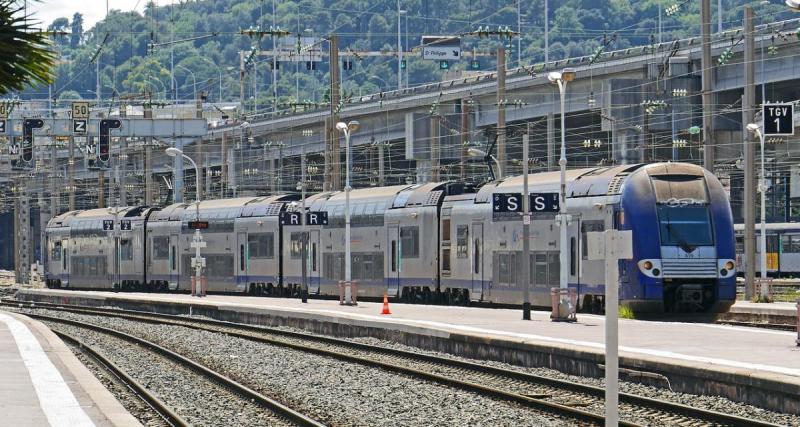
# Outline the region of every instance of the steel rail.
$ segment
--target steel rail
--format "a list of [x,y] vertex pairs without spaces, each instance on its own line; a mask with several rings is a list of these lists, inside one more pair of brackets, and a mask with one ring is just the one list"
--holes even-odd
[[120,331],[96,325],[46,315],[26,313],[30,317],[42,321],[52,321],[111,335],[141,346],[166,357],[212,380],[245,398],[249,399],[300,426],[319,427],[325,427],[325,425],[275,400],[263,395],[252,389],[211,369],[173,351],[154,343]]
[[55,334],[65,341],[71,342],[78,347],[92,358],[103,368],[110,372],[168,423],[175,427],[189,427],[192,425],[179,415],[158,397],[148,391],[143,385],[123,371],[122,369],[100,353],[92,346],[69,334],[61,331],[53,330]]
[[[291,331],[231,322],[133,310],[100,308],[38,302],[34,304],[40,308],[55,308],[78,313],[104,315],[122,318],[135,319],[140,321],[161,324],[166,323],[152,318],[169,320],[171,324],[202,330],[225,333],[234,336],[280,346],[296,346],[295,344],[229,331],[220,331],[197,324],[203,324],[236,329],[263,334],[270,334],[352,348],[360,350],[407,358],[499,376],[584,394],[597,398],[604,398],[605,388],[507,369],[433,355],[417,353],[405,350],[386,348],[337,338],[320,336]],[[619,402],[701,420],[713,424],[751,427],[777,427],[780,425],[767,422],[695,407],[674,402],[627,393],[621,393]],[[317,348],[334,358],[354,357]],[[381,363],[367,359],[355,357],[355,363]],[[387,369],[398,369],[392,365],[388,365]],[[522,395],[526,399],[541,400]],[[620,422],[620,425],[634,425]],[[301,345],[298,350],[305,351]]]

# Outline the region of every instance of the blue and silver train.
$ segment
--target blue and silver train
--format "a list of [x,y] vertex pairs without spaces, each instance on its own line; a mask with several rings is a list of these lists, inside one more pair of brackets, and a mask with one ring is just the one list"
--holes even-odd
[[[569,286],[577,290],[580,308],[589,312],[603,310],[604,262],[587,259],[586,233],[609,229],[632,230],[634,259],[620,262],[620,302],[638,311],[724,312],[734,301],[736,275],[734,230],[728,199],[718,179],[700,167],[679,162],[569,170],[567,174],[568,247],[561,248],[554,213],[534,214],[531,221],[530,286],[533,305],[550,306],[550,290],[560,283],[559,252],[567,251]],[[522,193],[522,176],[495,180],[475,189],[456,181],[359,189],[351,191],[351,244],[353,277],[360,297],[388,296],[407,302],[466,304],[473,302],[519,305],[523,300],[522,215],[497,216],[491,202],[498,193]],[[308,292],[312,295],[337,295],[344,276],[344,192],[327,192],[312,195],[304,201],[307,211],[327,213],[327,222],[301,226],[280,223],[280,213],[300,212],[302,204],[296,194],[203,201],[199,207],[200,220],[209,222],[202,234],[208,245],[204,250],[209,291],[272,296],[293,296],[303,292],[301,268],[306,263]],[[68,212],[52,219],[46,228],[46,281],[49,287],[159,291],[186,291],[190,285],[192,248],[190,222],[197,218],[194,203],[180,203],[162,208],[132,207]],[[530,174],[530,193],[558,193],[558,172]],[[301,243],[307,241],[305,260]]]

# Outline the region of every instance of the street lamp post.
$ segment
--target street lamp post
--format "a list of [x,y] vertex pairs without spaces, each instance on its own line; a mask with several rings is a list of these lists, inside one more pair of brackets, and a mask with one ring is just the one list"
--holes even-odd
[[468,148],[467,151],[468,156],[473,157],[477,157],[487,159],[487,162],[490,158],[494,162],[497,169],[497,174],[491,173],[496,178],[502,176],[501,166],[498,159],[495,156],[487,154],[485,151],[475,148]]
[[[380,77],[376,75],[372,75],[370,76],[369,76],[368,80],[371,79],[380,80],[387,89],[388,91],[388,85],[386,81]],[[383,92],[383,86],[378,88],[381,92]]]
[[[761,280],[766,279],[767,275],[767,262],[766,239],[766,223],[765,204],[766,196],[765,155],[764,138],[762,133],[758,124],[752,123],[747,125],[747,130],[755,135],[759,139],[761,154],[760,177],[758,188],[760,195],[760,214],[761,218],[760,248],[760,260]],[[761,296],[766,299],[768,296],[768,289],[766,285],[761,285]]]
[[194,73],[186,67],[185,67],[181,65],[176,65],[177,68],[180,68],[188,72],[192,76],[193,82],[193,97],[196,101],[197,97],[197,92],[196,79]]
[[348,123],[338,122],[335,128],[344,134],[346,145],[346,171],[345,194],[345,291],[345,300],[348,305],[353,305],[351,282],[352,282],[351,236],[351,223],[350,202],[351,180],[351,134],[359,128],[359,121],[351,121]]
[[559,165],[560,167],[560,192],[559,213],[557,217],[560,229],[560,248],[559,258],[560,266],[559,287],[562,289],[568,289],[568,275],[569,271],[568,266],[569,259],[568,244],[568,236],[567,229],[570,218],[566,210],[566,171],[567,161],[566,157],[565,108],[565,95],[567,83],[575,79],[576,74],[574,70],[566,67],[562,72],[549,72],[548,79],[552,82],[558,85],[560,94],[561,124],[561,141]]
[[397,0],[397,46],[398,58],[397,69],[398,91],[402,90],[402,68],[403,54],[401,40],[401,15],[400,0]]
[[172,157],[180,156],[188,160],[195,169],[196,181],[196,190],[195,194],[196,198],[195,204],[196,206],[196,220],[194,237],[191,246],[195,248],[195,258],[192,259],[192,265],[195,269],[195,296],[203,296],[202,287],[202,269],[205,265],[205,260],[201,255],[201,249],[207,245],[202,238],[199,223],[199,216],[200,194],[199,190],[200,186],[200,171],[193,159],[183,153],[183,151],[175,147],[170,147],[165,150],[166,154]]

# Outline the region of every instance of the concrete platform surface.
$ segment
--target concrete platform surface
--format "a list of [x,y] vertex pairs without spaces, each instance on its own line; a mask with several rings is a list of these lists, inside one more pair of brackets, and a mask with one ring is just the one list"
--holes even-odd
[[[380,315],[382,304],[361,301],[358,306],[340,306],[337,301],[310,299],[306,305],[296,299],[288,299],[215,295],[199,298],[183,294],[116,293],[91,291],[85,292],[50,290],[25,291],[25,292],[76,297],[80,296],[150,302],[189,304],[198,307],[207,306],[230,310],[262,312],[306,318],[323,318],[340,323],[353,323],[431,335],[464,334],[517,342],[592,350],[602,353],[604,348],[604,316],[579,314],[577,323],[550,322],[549,312],[534,311],[530,322],[521,320],[521,310],[398,304],[391,304],[392,315]],[[769,376],[791,376],[800,383],[800,349],[795,342],[797,333],[724,325],[672,322],[645,321],[620,319],[620,355],[634,358],[652,358],[665,359],[707,369],[724,369],[744,373],[759,373]]]
[[796,303],[790,302],[755,303],[747,301],[737,301],[728,312],[735,313],[748,313],[767,314],[789,316],[795,317],[797,314],[797,308]]
[[74,355],[59,338],[40,322],[17,314],[0,311],[0,383],[0,411],[3,415],[0,424],[19,427],[35,426],[72,427],[107,426],[141,426]]

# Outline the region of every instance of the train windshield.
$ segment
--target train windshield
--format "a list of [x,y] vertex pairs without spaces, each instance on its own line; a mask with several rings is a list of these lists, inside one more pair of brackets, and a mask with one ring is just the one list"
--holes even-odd
[[678,246],[690,253],[696,246],[708,246],[713,245],[713,235],[708,207],[704,205],[684,206],[658,205],[658,214],[660,226],[661,246]]

